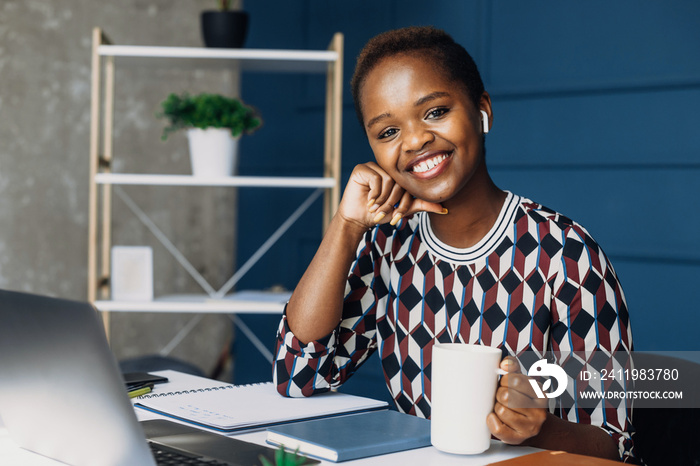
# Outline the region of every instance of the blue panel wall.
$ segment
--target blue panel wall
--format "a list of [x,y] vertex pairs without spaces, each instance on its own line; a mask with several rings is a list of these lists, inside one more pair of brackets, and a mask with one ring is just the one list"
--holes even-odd
[[700,317],[694,305],[692,286],[700,277],[700,247],[697,242],[700,215],[695,207],[700,196],[700,117],[697,110],[700,100],[700,6],[694,2],[635,2],[631,1],[574,3],[566,2],[495,2],[489,12],[488,86],[495,106],[494,129],[489,139],[489,161],[497,183],[561,211],[585,225],[610,256],[620,276],[630,307],[636,348],[652,350],[699,350],[694,330],[700,326]]
[[[324,49],[335,31],[345,33],[345,105],[343,129],[343,169],[345,180],[354,166],[373,157],[354,115],[348,85],[357,53],[366,40],[379,32],[400,26],[430,24],[443,28],[470,51],[480,67],[494,106],[494,125],[487,141],[489,167],[498,185],[547,205],[581,222],[603,246],[618,271],[629,302],[636,348],[648,350],[700,350],[694,334],[700,323],[693,290],[700,277],[700,215],[696,206],[700,191],[700,2],[642,2],[631,0],[581,2],[482,0],[389,1],[359,2],[288,1],[245,2],[252,18],[248,47]],[[243,99],[261,109],[266,127],[242,143],[241,172],[252,174],[318,174],[322,150],[324,80],[320,77],[246,74],[243,78]],[[320,204],[289,232],[289,236],[243,279],[239,288],[256,288],[280,284],[292,290],[320,241]],[[239,201],[239,262],[244,260],[283,220],[309,192],[257,190],[243,190]],[[261,330],[268,335],[274,331],[274,319],[260,319]]]

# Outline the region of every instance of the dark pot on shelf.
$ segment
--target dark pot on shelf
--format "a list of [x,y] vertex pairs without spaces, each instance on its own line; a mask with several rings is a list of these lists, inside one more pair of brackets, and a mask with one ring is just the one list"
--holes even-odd
[[234,48],[238,48],[243,47],[246,37],[248,25],[248,13],[243,11],[204,11],[201,15],[201,22],[202,34],[204,42],[207,47]]

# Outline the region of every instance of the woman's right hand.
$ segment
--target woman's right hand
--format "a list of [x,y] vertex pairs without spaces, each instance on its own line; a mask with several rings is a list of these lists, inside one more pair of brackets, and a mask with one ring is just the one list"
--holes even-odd
[[398,222],[401,217],[420,211],[427,211],[444,213],[441,205],[414,198],[402,188],[376,163],[370,162],[355,167],[348,182],[337,212],[329,224],[318,251],[297,286],[287,306],[287,322],[294,335],[304,344],[324,337],[337,327],[342,317],[344,295],[351,265],[356,258],[357,247],[366,231],[378,223]]
[[403,217],[421,211],[433,212],[443,214],[448,212],[441,205],[415,198],[394,181],[375,161],[355,166],[346,187],[337,213],[346,221],[353,223],[365,229],[370,228],[379,223],[390,223],[394,225]]

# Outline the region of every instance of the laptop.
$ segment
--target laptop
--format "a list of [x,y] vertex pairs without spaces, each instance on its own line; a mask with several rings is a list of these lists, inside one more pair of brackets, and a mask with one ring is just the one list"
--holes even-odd
[[108,345],[98,312],[91,304],[0,290],[0,417],[14,441],[23,448],[71,465],[109,466],[162,464],[155,459],[164,456],[181,456],[173,464],[197,464],[249,465],[260,464],[259,456],[263,455],[274,464],[274,449],[163,420],[138,422],[116,361]]

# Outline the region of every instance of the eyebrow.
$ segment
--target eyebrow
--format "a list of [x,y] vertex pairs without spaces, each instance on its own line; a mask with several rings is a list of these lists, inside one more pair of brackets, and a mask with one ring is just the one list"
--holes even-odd
[[414,104],[414,106],[419,106],[427,102],[440,98],[449,96],[449,92],[437,91],[420,98]]
[[[427,102],[440,98],[449,96],[449,92],[437,91],[420,98],[413,105],[417,107],[424,104]],[[369,120],[366,126],[369,128],[379,121],[392,115],[389,113],[383,113]]]

